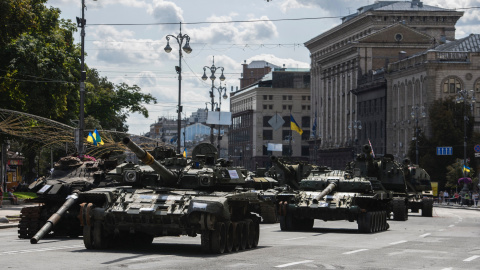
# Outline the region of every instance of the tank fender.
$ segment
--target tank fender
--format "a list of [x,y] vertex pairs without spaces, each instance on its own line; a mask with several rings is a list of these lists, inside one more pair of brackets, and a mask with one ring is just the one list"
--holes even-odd
[[189,205],[187,214],[190,215],[193,213],[207,213],[215,216],[225,220],[230,220],[230,214],[228,210],[227,200],[223,198],[217,198],[210,200],[192,200]]

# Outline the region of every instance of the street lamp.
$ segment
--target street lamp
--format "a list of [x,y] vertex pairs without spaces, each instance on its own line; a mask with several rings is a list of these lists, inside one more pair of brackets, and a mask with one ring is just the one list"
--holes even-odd
[[[205,66],[203,67],[204,73],[202,77],[202,78],[205,82],[208,78],[206,74],[206,69],[210,70],[211,74],[211,76],[209,77],[212,82],[211,91],[210,89],[211,105],[211,111],[214,111],[214,89],[218,89],[219,97],[221,96],[222,91],[225,91],[224,95],[224,99],[225,99],[229,96],[226,95],[226,87],[218,87],[218,88],[214,86],[214,82],[216,78],[215,73],[219,68],[221,71],[220,81],[225,81],[225,77],[223,73],[224,69],[223,67],[216,67],[214,64],[214,56],[213,58],[212,67]],[[210,141],[213,146],[214,141],[213,130],[213,125],[211,126],[210,137]],[[220,111],[220,106],[218,106],[218,111]],[[221,102],[220,97],[219,99]]]
[[[355,156],[357,151],[357,147],[358,141],[357,134],[358,134],[356,130],[361,130],[362,128],[361,121],[359,120],[352,120],[354,121],[350,121],[350,123],[348,126],[349,129],[354,129],[352,132],[352,138],[354,138],[354,158]],[[355,133],[355,136],[353,136],[353,133]]]
[[419,116],[417,111],[420,109],[421,111],[420,116],[422,119],[426,117],[425,107],[423,106],[420,107],[416,106],[412,106],[411,116],[413,120],[414,118],[415,124],[415,134],[413,140],[415,140],[415,144],[416,162],[417,166],[419,163],[419,149],[418,142],[419,130],[418,125],[419,119],[418,121]]
[[[473,105],[476,101],[473,90],[459,90],[457,93],[456,103],[462,103],[463,101],[464,109],[464,157],[462,170],[464,179],[466,177],[466,173],[465,166],[467,166],[467,159],[466,155],[467,147],[467,122],[469,119],[467,113],[467,104],[470,105],[470,110],[473,111]],[[460,193],[464,193],[469,191],[468,186],[468,184],[464,180],[464,185]]]
[[[178,99],[177,114],[178,112],[177,121],[177,153],[180,154],[181,142],[180,138],[181,130],[181,115],[182,111],[181,100],[181,82],[182,78],[181,75],[182,67],[181,69],[182,57],[182,52],[181,47],[185,53],[190,54],[192,50],[189,44],[191,38],[186,34],[182,35],[181,30],[181,21],[180,24],[180,32],[177,36],[171,35],[166,35],[167,44],[165,48],[164,47],[165,52],[170,53],[172,49],[169,43],[170,39],[171,38],[175,39],[179,45],[179,65],[174,67],[178,75],[178,82],[179,80],[178,89]],[[184,46],[182,47],[184,40],[186,41]]]

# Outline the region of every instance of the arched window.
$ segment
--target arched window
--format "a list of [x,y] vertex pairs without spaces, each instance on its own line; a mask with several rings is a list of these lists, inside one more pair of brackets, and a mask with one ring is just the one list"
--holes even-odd
[[463,87],[461,82],[458,78],[454,77],[449,77],[451,78],[447,78],[443,83],[443,92],[446,93],[456,93],[462,89]]

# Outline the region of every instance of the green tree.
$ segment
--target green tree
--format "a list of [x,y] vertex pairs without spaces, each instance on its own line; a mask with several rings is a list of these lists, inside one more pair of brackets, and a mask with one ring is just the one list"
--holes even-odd
[[[441,100],[437,100],[430,106],[428,114],[432,136],[428,138],[426,138],[423,130],[419,135],[420,165],[430,174],[432,181],[439,181],[439,189],[451,186],[453,183],[454,176],[452,172],[456,165],[456,160],[461,159],[463,166],[464,146],[463,148],[464,134],[464,108],[463,103],[459,104],[455,103],[453,97]],[[480,138],[479,135],[473,132],[473,118],[468,106],[466,112],[469,120],[467,123],[467,157],[471,157],[470,167],[475,168],[475,163],[473,156],[473,146],[476,138]],[[444,147],[450,145],[453,149],[453,156],[436,156],[436,147]],[[412,141],[409,148],[409,157],[415,161],[415,141]]]

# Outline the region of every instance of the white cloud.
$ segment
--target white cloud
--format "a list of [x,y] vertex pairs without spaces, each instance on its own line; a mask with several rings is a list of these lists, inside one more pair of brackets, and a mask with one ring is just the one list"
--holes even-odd
[[248,60],[247,58],[247,64],[255,60],[264,60],[268,62],[278,66],[283,67],[284,63],[286,68],[310,68],[310,63],[307,63],[299,61],[289,58],[280,58],[272,54],[261,54],[249,58]]
[[[87,8],[93,8],[102,7],[110,5],[117,5],[117,4],[130,7],[135,7],[139,8],[143,7],[147,7],[148,4],[145,1],[141,0],[97,0],[99,1],[92,0],[88,0],[86,3]],[[80,7],[81,5],[81,0],[49,0],[46,5],[50,5],[55,6],[68,4],[69,5],[76,5]]]
[[[156,19],[158,23],[173,23],[182,22],[184,21],[183,16],[183,10],[174,3],[169,1],[159,0],[154,0],[153,4],[148,7],[147,12],[151,15]],[[178,26],[175,24],[170,25],[163,25],[162,27],[165,29],[178,29]]]

